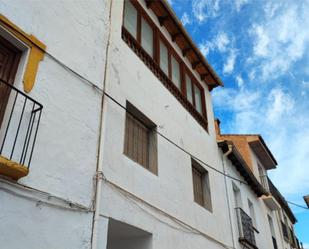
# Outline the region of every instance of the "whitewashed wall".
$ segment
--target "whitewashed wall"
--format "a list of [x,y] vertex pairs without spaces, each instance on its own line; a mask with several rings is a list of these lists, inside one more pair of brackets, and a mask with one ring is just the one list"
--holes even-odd
[[[92,213],[74,212],[55,207],[37,202],[46,196],[53,195],[90,208],[93,197],[93,178],[96,171],[97,151],[101,97],[100,93],[57,63],[46,54],[44,59],[39,65],[35,86],[29,95],[44,105],[40,126],[29,175],[18,182],[32,188],[47,192],[38,197],[36,192],[27,195],[4,181],[0,181],[0,247],[10,249],[31,248],[35,249],[50,248],[67,249],[90,248]],[[93,0],[86,1],[80,0],[71,1],[61,0],[56,1],[14,0],[10,1],[0,0],[0,13],[27,33],[35,36],[47,46],[47,51],[59,60],[101,88],[103,84],[104,66],[109,24],[109,1]],[[23,90],[21,80],[25,63],[26,52],[25,51],[14,85]],[[53,197],[49,201],[53,202]]]
[[[206,234],[216,240],[230,247],[232,243],[228,223],[228,214],[223,177],[212,170],[205,168],[209,171],[212,199],[213,213],[193,202],[193,192],[190,156],[186,154],[158,135],[158,177],[134,162],[123,154],[125,122],[125,111],[107,98],[104,120],[104,139],[103,170],[106,178],[111,182],[122,188],[155,207],[156,211],[152,209],[148,212],[153,212],[153,216],[143,211],[131,201],[131,197],[119,194],[117,188],[109,188],[109,184],[103,186],[101,214],[135,226],[153,234],[153,248],[223,248],[220,244],[202,236],[182,231],[169,227],[177,225],[170,221],[171,225],[163,224],[167,217],[158,215],[162,211]],[[127,99],[156,124],[159,131],[196,156],[217,169],[222,170],[222,166],[219,155],[215,137],[212,107],[210,93],[204,85],[207,105],[207,114],[209,122],[209,134],[204,130],[138,57],[121,38],[122,14],[123,5],[122,1],[113,1],[111,43],[107,73],[107,86],[106,91],[125,106]],[[145,208],[150,208],[142,202],[138,204]],[[157,24],[157,19],[150,13],[153,19]],[[165,31],[166,37],[170,40],[169,36]],[[140,1],[143,6],[145,1]]]

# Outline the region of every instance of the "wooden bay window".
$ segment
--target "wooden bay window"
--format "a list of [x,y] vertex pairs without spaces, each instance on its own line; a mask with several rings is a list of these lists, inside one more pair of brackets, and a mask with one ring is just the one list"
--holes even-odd
[[181,103],[207,131],[207,121],[205,97],[204,90],[182,58],[171,45],[172,44],[163,34],[158,26],[152,21],[143,8],[137,1],[127,0],[124,5],[123,38],[133,50],[144,62]]

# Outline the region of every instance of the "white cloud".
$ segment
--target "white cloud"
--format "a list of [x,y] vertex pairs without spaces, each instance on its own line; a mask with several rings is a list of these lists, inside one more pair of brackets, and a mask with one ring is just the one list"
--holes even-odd
[[186,13],[188,12],[184,12],[181,18],[181,21],[184,26],[188,24],[191,24],[191,20],[188,14]]
[[192,3],[192,12],[194,16],[199,23],[203,23],[208,18],[217,16],[217,14],[220,8],[220,0],[193,0]]
[[206,41],[199,44],[199,48],[205,57],[206,56],[208,55],[210,51],[214,51],[217,50],[220,52],[227,52],[229,48],[230,42],[230,40],[228,36],[225,32],[220,32],[210,41]]
[[224,64],[223,69],[223,73],[227,74],[231,74],[233,72],[234,68],[237,55],[236,54],[235,50],[232,49],[230,52],[228,57],[225,63]]
[[261,73],[262,79],[267,80],[276,78],[288,72],[293,67],[294,63],[303,58],[306,54],[305,52],[308,47],[309,41],[309,20],[307,17],[309,13],[309,2],[303,2],[298,7],[297,1],[293,1],[283,6],[277,5],[274,7],[268,7],[268,12],[270,12],[262,22],[253,24],[249,33],[252,35],[254,44],[253,47],[253,56]]
[[199,48],[202,54],[206,57],[207,57],[209,53],[212,48],[212,44],[209,42],[206,42],[199,44]]
[[235,0],[235,6],[238,13],[241,9],[242,7],[242,6],[248,3],[250,1],[248,0]]
[[269,95],[268,98],[268,112],[266,113],[266,117],[268,121],[268,122],[273,123],[277,122],[281,117],[282,119],[282,115],[286,115],[287,113],[291,111],[294,106],[294,101],[291,96],[287,93],[284,93],[282,89],[278,88],[276,88],[271,90]]
[[237,83],[238,87],[241,87],[239,88],[243,87],[244,81],[242,77],[240,76],[242,75],[237,75],[235,79]]
[[214,41],[215,46],[217,47],[220,52],[225,52],[227,49],[228,44],[229,46],[230,41],[226,33],[222,32],[220,32],[217,36]]

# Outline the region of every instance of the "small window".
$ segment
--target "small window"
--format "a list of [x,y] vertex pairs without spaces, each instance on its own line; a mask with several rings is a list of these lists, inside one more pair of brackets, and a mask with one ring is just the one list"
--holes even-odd
[[188,101],[192,104],[193,104],[193,100],[192,87],[192,83],[191,79],[188,75],[187,73],[186,75],[186,79],[185,77],[186,83],[186,92]]
[[169,68],[168,64],[169,66],[168,59],[168,50],[165,44],[160,40],[160,67],[164,73],[168,76],[169,72]]
[[267,217],[268,215],[268,220],[271,233],[271,234],[274,240],[276,238],[275,233],[274,224],[272,219],[268,214]]
[[195,102],[195,106],[197,111],[201,114],[203,115],[202,104],[202,96],[200,88],[195,85],[194,86]]
[[171,77],[172,82],[176,85],[178,89],[181,89],[181,84],[180,73],[180,69],[179,62],[173,57],[175,56],[171,56],[171,60],[172,74],[172,79]]
[[144,18],[142,18],[141,27],[141,44],[142,46],[149,55],[151,55],[152,58],[153,56],[153,32],[152,28],[147,21],[144,20]]
[[134,38],[137,38],[137,11],[130,1],[125,1],[124,19],[124,26]]
[[192,173],[193,185],[194,201],[200,205],[204,207],[210,211],[212,211],[211,196],[209,179],[209,175],[207,171],[199,164],[193,159],[191,159],[192,165]]
[[242,201],[240,189],[235,185],[235,183],[232,184],[233,188],[234,198],[235,208],[242,208]]
[[125,129],[125,133],[124,154],[126,155],[134,161],[141,165],[155,174],[157,174],[157,148],[156,135],[155,131],[156,127],[154,123],[151,121],[131,104],[127,101],[127,108]]
[[248,204],[251,220],[252,218],[252,223],[255,229],[256,227],[257,229],[256,219],[254,207],[252,202],[248,199]]

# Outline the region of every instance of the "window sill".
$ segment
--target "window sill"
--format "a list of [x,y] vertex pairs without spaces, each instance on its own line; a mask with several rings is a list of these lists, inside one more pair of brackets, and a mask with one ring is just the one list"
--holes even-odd
[[208,132],[208,126],[207,119],[197,111],[181,92],[166,75],[161,69],[160,67],[148,53],[143,49],[126,29],[122,26],[122,38],[133,51],[144,63],[154,74],[163,84],[176,98],[184,107],[188,112],[190,112],[194,119]]
[[0,156],[0,175],[2,175],[10,178],[14,180],[17,180],[28,175],[29,171],[29,170],[27,167],[15,162],[8,159],[2,156]]

